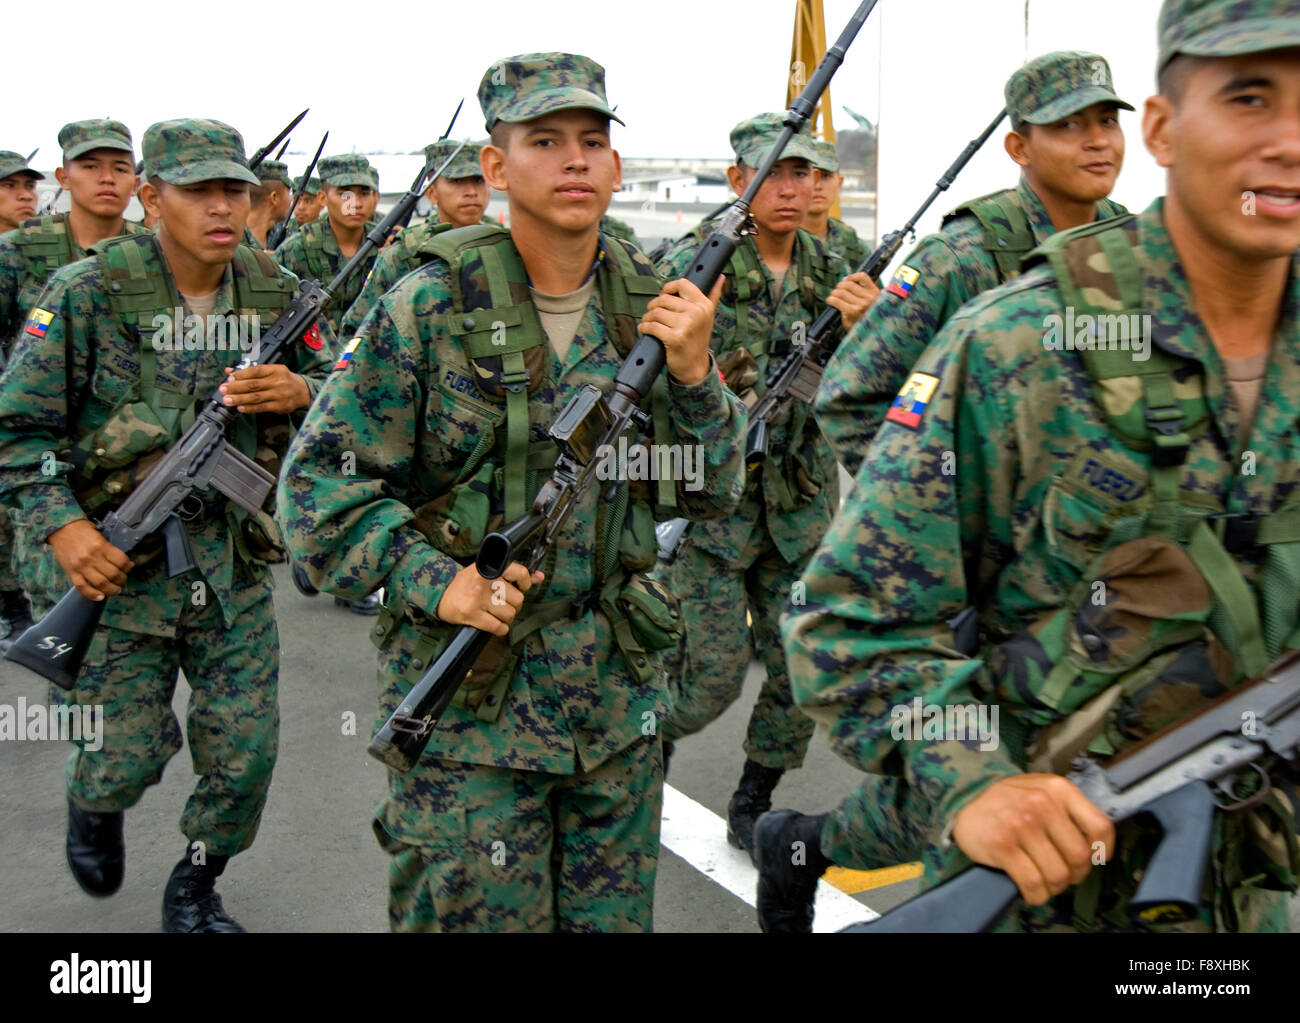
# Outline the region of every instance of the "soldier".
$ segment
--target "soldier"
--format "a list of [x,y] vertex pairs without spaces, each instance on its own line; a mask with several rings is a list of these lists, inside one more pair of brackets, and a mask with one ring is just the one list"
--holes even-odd
[[[466,144],[441,177],[430,184],[424,195],[436,202],[435,214],[423,222],[400,232],[393,243],[377,258],[358,297],[343,318],[341,335],[350,339],[380,297],[409,272],[433,258],[432,239],[450,229],[478,224],[491,224],[483,216],[489,193],[480,165],[481,146]],[[443,140],[426,147],[426,158],[437,170],[455,150],[459,143]]]
[[838,151],[834,142],[817,139],[815,146],[818,158],[813,165],[819,172],[814,181],[811,204],[802,226],[820,240],[825,248],[842,256],[851,269],[858,269],[870,254],[856,231],[842,220],[830,216],[830,210],[838,202],[844,179],[839,170]]
[[[864,460],[855,489],[805,574],[808,601],[783,623],[798,703],[828,725],[835,751],[867,772],[889,775],[910,827],[925,836],[925,886],[970,861],[1003,870],[1015,881],[1026,904],[1002,926],[1033,930],[1130,930],[1127,905],[1150,860],[1159,830],[1140,821],[1120,831],[1062,775],[1078,751],[1107,756],[1182,718],[1300,644],[1300,583],[1291,521],[1300,469],[1300,257],[1300,4],[1293,0],[1164,0],[1159,19],[1158,95],[1147,99],[1142,127],[1147,148],[1167,173],[1167,194],[1141,214],[1054,235],[1021,278],[965,306],[928,346]],[[1274,769],[1273,789],[1239,788],[1248,810],[1215,816],[1212,859],[1197,916],[1188,923],[1146,923],[1149,930],[1284,930],[1300,867],[1296,836],[1294,776]],[[757,843],[768,890],[782,923],[839,849],[871,837],[780,810],[759,821]],[[920,725],[916,707],[964,708],[982,721],[979,741]],[[948,623],[971,606],[980,628],[969,650]],[[1099,327],[1062,338],[1062,323],[1086,315]],[[792,841],[806,842],[807,865],[789,864]]]
[[906,258],[885,293],[831,357],[814,403],[816,417],[842,465],[855,475],[863,455],[913,362],[950,316],[971,298],[1016,276],[1022,257],[1057,231],[1128,212],[1107,198],[1122,167],[1125,143],[1117,111],[1134,109],[1114,93],[1109,66],[1098,54],[1068,51],[1042,55],[1016,71],[1005,85],[1005,101],[1013,125],[1004,142],[1007,153],[1022,170],[1018,186],[964,203],[946,216],[939,232],[924,238]]
[[[316,279],[327,284],[358,249],[367,230],[374,226],[374,215],[379,197],[377,175],[365,157],[356,153],[322,158],[318,163],[328,215],[301,226],[300,233],[286,239],[276,251],[275,256],[280,263],[303,280]],[[327,318],[332,331],[337,331],[345,313],[360,292],[371,263],[358,267],[336,292]]]
[[[68,213],[34,217],[23,222],[19,229],[0,236],[0,336],[6,352],[54,270],[84,257],[89,247],[113,236],[143,232],[143,228],[122,218],[136,185],[130,133],[122,123],[103,119],[68,123],[58,133],[64,163],[55,173],[61,187],[69,193],[71,204]],[[9,644],[32,623],[27,601],[10,566],[12,532],[6,511],[0,508],[0,651],[7,651]]]
[[[156,225],[156,219],[144,208],[142,200],[141,205],[143,212],[142,217],[138,224],[145,229],[152,231]],[[144,183],[143,176],[143,160],[136,162],[135,171],[137,182],[135,193],[138,200],[140,189]]]
[[258,247],[265,248],[270,229],[287,217],[291,202],[290,181],[287,165],[278,160],[266,159],[253,171],[261,182],[250,191],[251,206],[247,229],[252,235]]
[[0,233],[14,230],[25,220],[35,215],[38,197],[35,182],[44,179],[44,175],[30,168],[21,154],[10,151],[0,151]]
[[[267,563],[280,558],[270,514],[252,516],[210,489],[187,503],[185,528],[197,568],[170,579],[157,543],[148,542],[128,555],[108,543],[89,521],[116,507],[158,452],[176,439],[195,408],[220,386],[227,403],[241,412],[231,439],[246,455],[273,461],[267,446],[286,442],[292,418],[307,406],[333,360],[327,331],[311,330],[290,353],[289,364],[231,370],[246,346],[241,328],[269,324],[292,299],[296,281],[264,253],[239,245],[256,176],[248,170],[241,135],[219,121],[177,120],[153,124],[144,135],[144,203],[160,220],[158,232],[116,239],[99,246],[95,255],[57,271],[30,314],[0,388],[0,496],[12,510],[20,575],[37,614],[46,613],[69,585],[106,606],[71,698],[81,705],[103,707],[100,750],[79,741],[67,769],[69,824],[66,858],[77,882],[92,896],[116,892],[124,872],[123,818],[183,744],[170,704],[180,668],[192,690],[187,735],[199,780],[180,821],[188,844],[166,887],[163,902],[164,931],[239,931],[213,887],[229,858],[250,846],[258,828],[276,755],[278,642]],[[184,306],[187,322],[177,323],[173,310]]]
[[[294,217],[288,229],[290,234],[296,233],[301,227],[317,219],[323,207],[324,199],[320,179],[313,175],[309,179],[297,206],[294,211]],[[294,182],[295,191],[301,186],[302,175],[298,175]]]
[[[639,249],[600,235],[599,226],[621,169],[611,144],[603,68],[584,56],[549,52],[501,59],[484,76],[478,91],[492,141],[481,152],[485,180],[509,197],[512,231],[477,225],[440,235],[440,254],[382,297],[348,347],[290,450],[278,503],[290,549],[323,588],[360,596],[383,582],[390,601],[372,638],[380,650],[381,722],[455,632],[470,624],[499,636],[461,688],[410,774],[390,773],[390,792],[375,821],[376,836],[391,856],[389,915],[394,930],[649,931],[651,924],[663,776],[658,721],[664,710],[662,668],[655,653],[674,642],[676,602],[642,574],[654,565],[653,516],[721,514],[732,508],[741,491],[743,411],[722,385],[707,349],[713,303],[686,281],[663,286]],[[639,326],[666,346],[667,364],[649,407],[656,443],[678,442],[698,460],[694,477],[651,487],[616,472],[609,500],[590,490],[562,529],[544,575],[514,564],[490,587],[471,561],[486,530],[525,511],[557,454],[547,432],[553,418],[585,384],[608,391]],[[356,461],[342,468],[337,454],[346,448]]]
[[[801,766],[814,723],[794,707],[777,627],[780,612],[803,565],[828,525],[839,500],[836,464],[806,404],[797,402],[791,413],[773,426],[769,456],[760,475],[748,480],[743,501],[732,517],[693,525],[677,557],[664,573],[665,584],[683,600],[684,639],[669,661],[674,704],[663,734],[669,743],[696,732],[718,717],[740,693],[753,648],[766,667],[766,680],[749,722],[742,775],[728,808],[728,839],[736,848],[751,851],[753,820],[771,805],[770,797],[783,772]],[[757,235],[745,237],[731,260],[712,338],[727,385],[750,404],[763,392],[766,376],[829,302],[852,324],[870,304],[876,290],[864,273],[849,277],[847,264],[800,227],[811,197],[816,153],[810,134],[796,134],[752,206]],[[741,194],[783,130],[781,114],[762,114],[738,124],[729,136],[737,161],[727,172],[734,192]],[[710,227],[707,222],[670,249],[659,266],[669,279],[682,275]],[[745,627],[745,609],[752,615],[752,627]]]

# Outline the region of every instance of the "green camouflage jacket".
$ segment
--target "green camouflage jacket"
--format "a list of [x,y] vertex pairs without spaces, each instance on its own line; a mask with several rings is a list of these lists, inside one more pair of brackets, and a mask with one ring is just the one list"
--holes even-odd
[[[816,546],[838,504],[838,477],[833,454],[820,433],[807,404],[795,401],[793,411],[771,428],[768,458],[760,477],[748,479],[744,498],[732,517],[694,525],[687,540],[727,562],[738,561],[757,528],[769,536],[789,564],[800,564]],[[742,241],[757,269],[749,272],[754,293],[746,307],[748,346],[757,365],[756,395],[764,393],[766,376],[822,311],[826,296],[849,271],[841,257],[824,249],[810,233],[799,229],[790,267],[777,294],[775,280],[758,255],[752,237]],[[729,367],[729,355],[737,350],[738,304],[731,269],[715,317],[711,344],[721,365]],[[674,243],[657,266],[666,279],[682,277],[700,243],[693,233]],[[801,281],[797,268],[805,252],[809,266],[820,266],[820,279]],[[744,378],[724,367],[728,384],[744,394],[748,388]],[[706,233],[711,229],[712,221],[699,227]],[[808,293],[817,297],[810,305]]]
[[[405,275],[433,258],[431,254],[422,252],[423,245],[437,234],[450,228],[450,224],[442,224],[437,219],[435,210],[434,216],[420,223],[403,229],[389,246],[381,252],[366,276],[360,293],[341,320],[340,338],[346,340],[353,337],[361,323],[383,294],[395,285]],[[493,225],[497,222],[484,218],[480,223]]]
[[[1050,318],[1066,315],[1052,269],[1040,266],[970,303],[947,323],[916,365],[907,387],[872,443],[845,504],[804,574],[807,603],[782,619],[794,695],[801,708],[828,727],[830,743],[840,756],[868,773],[901,776],[935,834],[968,802],[995,781],[1022,772],[1038,728],[1062,717],[1041,702],[1040,677],[1050,669],[1044,625],[1072,606],[1083,623],[1099,581],[1126,598],[1121,572],[1096,563],[1098,552],[1118,542],[1111,525],[1152,507],[1152,455],[1122,444],[1103,417],[1079,351],[1046,350]],[[1193,520],[1220,512],[1270,512],[1296,498],[1300,480],[1300,258],[1295,259],[1257,416],[1244,452],[1233,440],[1240,414],[1167,232],[1160,200],[1136,219],[1143,305],[1153,318],[1154,346],[1201,365],[1210,427],[1192,435],[1178,496]],[[1174,647],[1165,674],[1124,691],[1107,721],[1114,749],[1138,740],[1224,691],[1216,674],[1239,666],[1217,641],[1202,636]],[[1192,590],[1207,588],[1194,575],[1140,578],[1125,610],[1104,594],[1092,636],[1080,634],[1094,662],[1189,615]],[[1300,642],[1300,576],[1297,543],[1278,543],[1234,556],[1256,601],[1275,583],[1283,596],[1261,612],[1267,657]],[[999,709],[998,740],[988,749],[953,736],[894,736],[894,720],[915,701],[940,708],[967,705]],[[963,657],[949,622],[970,605],[979,613],[981,649]],[[1200,394],[1197,376],[1175,374],[1174,395],[1190,400]],[[1135,394],[1105,391],[1112,414],[1131,412]],[[1111,868],[1103,884],[1132,883],[1131,874]],[[1230,617],[1216,600],[1211,628]],[[1132,628],[1113,628],[1126,612]]]
[[[57,271],[19,336],[9,368],[0,381],[0,499],[11,508],[16,537],[16,559],[34,607],[49,607],[70,585],[44,541],[50,533],[87,516],[69,486],[70,463],[54,455],[102,428],[120,408],[141,399],[141,351],[152,344],[158,388],[206,399],[225,378],[224,368],[235,365],[244,353],[237,349],[213,350],[157,347],[152,322],[142,322],[134,339],[112,312],[99,260],[91,257]],[[189,577],[167,580],[164,559],[160,557],[133,571],[122,594],[107,599],[103,622],[122,629],[161,636],[174,636],[182,604],[194,598]],[[208,510],[187,528],[197,566],[216,598],[226,607],[235,561],[233,540],[225,515],[230,503],[213,490],[202,495]],[[314,397],[334,360],[332,337],[322,324],[316,351],[306,344],[293,345],[288,365],[306,379]],[[213,314],[235,312],[232,270],[227,268]],[[160,256],[146,257],[146,268],[166,273],[176,307],[182,302]],[[299,420],[302,412],[290,416],[257,416],[259,430]]]
[[827,235],[822,244],[830,251],[839,254],[845,261],[851,271],[857,271],[870,253],[855,229],[839,219],[829,218]]
[[[302,280],[319,279],[322,285],[327,285],[347,261],[340,249],[327,214],[323,213],[321,217],[288,236],[274,252],[276,260]],[[379,254],[377,249],[367,261],[359,265],[334,295],[325,315],[332,331],[338,336],[344,315],[362,290],[368,271]],[[366,224],[364,230],[369,232],[379,221],[371,221]]]
[[[461,336],[448,330],[453,304],[448,264],[439,257],[412,273],[379,300],[315,403],[289,452],[277,503],[288,548],[321,588],[347,598],[360,598],[381,585],[408,608],[395,640],[381,651],[381,720],[396,707],[400,690],[393,681],[413,666],[408,628],[436,624],[436,606],[461,564],[430,544],[417,524],[417,510],[450,492],[472,460],[487,451],[482,489],[489,508],[498,507],[503,471],[503,407],[481,393]],[[639,684],[624,662],[603,612],[544,625],[526,638],[493,722],[453,703],[431,736],[428,757],[562,774],[591,769],[651,731],[666,707],[659,674]],[[742,491],[745,414],[712,372],[693,388],[668,381],[667,411],[673,442],[697,447],[704,464],[698,491],[677,482],[676,513],[697,519],[730,513]],[[546,454],[529,478],[528,500],[550,472],[555,450],[547,435],[552,420],[584,384],[608,391],[623,359],[611,341],[602,299],[606,263],[601,262],[593,298],[561,367],[548,346],[542,346],[543,373],[528,400],[529,440]],[[537,601],[571,601],[593,589],[602,488],[590,490],[561,530],[544,591],[534,588],[521,612],[526,615]]]
[[[17,230],[0,235],[0,341],[7,352],[32,307],[52,274],[60,267],[84,258],[86,254],[76,242],[67,226],[69,213],[61,213],[46,218],[40,217],[29,219]],[[49,245],[38,259],[24,260],[21,241],[24,237],[31,238],[46,232],[59,237],[65,245]],[[151,233],[137,222],[123,220],[123,235]]]
[[[863,455],[905,377],[930,340],[956,311],[969,300],[1001,283],[997,263],[985,247],[981,226],[973,215],[965,214],[949,219],[939,232],[926,236],[907,257],[889,285],[837,349],[828,364],[814,403],[816,417],[839,460],[851,474],[856,474]],[[1040,244],[1056,232],[1043,205],[1022,176],[1017,188],[1004,193],[1015,197],[1025,211],[1036,243]],[[1098,220],[1126,213],[1126,209],[1105,199],[1099,206]]]

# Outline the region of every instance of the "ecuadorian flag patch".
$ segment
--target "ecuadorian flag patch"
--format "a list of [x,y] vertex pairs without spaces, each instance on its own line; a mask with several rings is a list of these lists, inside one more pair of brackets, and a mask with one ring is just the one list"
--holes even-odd
[[940,382],[939,378],[925,373],[912,373],[895,400],[885,418],[911,428],[917,427]]
[[353,352],[357,348],[361,341],[361,337],[356,337],[351,340],[345,348],[341,356],[333,368],[335,371],[345,369],[348,365]]
[[887,289],[888,292],[902,298],[908,298],[920,276],[917,270],[904,264],[898,270]]
[[25,332],[38,338],[44,338],[48,328],[54,317],[54,313],[38,308],[34,308],[31,313],[25,325]]

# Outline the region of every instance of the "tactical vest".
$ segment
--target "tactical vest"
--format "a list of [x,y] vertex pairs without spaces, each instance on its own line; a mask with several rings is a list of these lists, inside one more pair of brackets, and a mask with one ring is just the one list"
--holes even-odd
[[[488,223],[438,233],[418,250],[447,263],[454,307],[441,318],[448,333],[457,338],[472,364],[463,368],[488,403],[502,411],[505,431],[495,430],[474,450],[452,490],[417,510],[414,524],[435,548],[465,564],[473,558],[486,532],[525,514],[542,483],[550,477],[557,454],[553,441],[530,442],[528,400],[539,388],[559,374],[558,359],[548,359],[549,343],[531,298],[526,270],[508,232]],[[526,637],[541,627],[599,606],[606,616],[630,672],[643,684],[655,675],[650,653],[675,644],[680,629],[675,601],[643,575],[656,561],[653,503],[667,517],[675,507],[675,483],[669,479],[648,484],[639,480],[617,488],[612,501],[600,501],[597,516],[595,589],[578,600],[544,600],[547,583],[530,595],[505,640],[493,639],[452,702],[486,720],[496,720]],[[615,347],[626,356],[637,342],[639,320],[661,288],[651,265],[634,260],[635,246],[606,236],[596,286]],[[371,639],[381,650],[389,644],[408,607],[398,594],[391,594]],[[417,626],[416,664],[428,664],[450,637],[447,626]],[[661,375],[648,397],[656,440],[668,444],[667,382]],[[490,507],[489,494],[503,490],[501,509]],[[549,579],[556,552],[542,567]]]
[[[24,266],[22,284],[18,294],[18,305],[23,311],[34,307],[45,286],[55,271],[81,257],[69,230],[67,214],[39,216],[25,221],[18,231],[17,243]],[[123,235],[146,233],[143,228],[129,221],[123,221]]]
[[[192,423],[207,394],[195,395],[169,389],[157,381],[157,352],[153,344],[153,322],[158,314],[171,318],[182,302],[165,267],[155,236],[148,234],[115,239],[98,247],[96,253],[112,310],[127,335],[137,340],[140,365],[139,398],[118,408],[99,430],[75,443],[63,456],[74,465],[69,481],[85,511],[100,514],[121,501],[167,449]],[[265,252],[240,245],[232,258],[236,316],[256,316],[267,329],[293,299],[293,285]],[[231,429],[231,441],[243,453],[278,475],[279,455],[275,448],[288,444],[288,426],[269,425],[260,437],[254,416],[238,416]],[[244,560],[279,560],[269,556],[279,544],[267,515],[251,521],[243,508],[223,500],[236,546]]]
[[[1150,495],[1103,518],[1104,538],[1061,610],[985,654],[992,675],[1027,708],[1002,730],[1004,740],[1032,770],[1066,771],[1072,758],[1084,749],[1104,757],[1198,709],[1220,690],[1261,675],[1282,651],[1300,646],[1300,497],[1265,515],[1226,513],[1212,498],[1181,488],[1182,471],[1191,442],[1212,428],[1200,364],[1160,350],[1147,337],[1148,360],[1135,362],[1129,350],[1080,349],[1093,396],[1116,442],[1150,457]],[[1131,216],[1054,235],[1025,262],[1026,269],[1045,261],[1052,269],[1065,307],[1090,316],[1136,316],[1141,324],[1143,272],[1136,255],[1137,220]],[[1283,852],[1241,867],[1249,829],[1233,814],[1220,832],[1222,890],[1231,892],[1260,869],[1276,884],[1293,890],[1300,863],[1294,821],[1283,803],[1265,804],[1272,840]],[[1076,897],[1076,924],[1090,928],[1101,882],[1097,871]],[[1256,576],[1260,605],[1233,557],[1262,548],[1265,555]],[[1228,896],[1217,911],[1234,913]]]
[[332,233],[328,219],[321,218],[303,225],[300,232],[302,240],[300,244],[301,253],[309,271],[310,277],[325,283],[329,282],[337,271],[329,262],[324,251],[325,236]]
[[[942,222],[944,226],[958,217],[967,214],[974,216],[980,225],[982,234],[982,247],[994,260],[998,269],[1000,282],[1005,283],[1020,275],[1022,261],[1037,245],[1029,220],[1016,189],[1005,189],[969,201],[945,215]],[[1124,208],[1105,197],[1098,202],[1098,220],[1102,221],[1125,214]]]

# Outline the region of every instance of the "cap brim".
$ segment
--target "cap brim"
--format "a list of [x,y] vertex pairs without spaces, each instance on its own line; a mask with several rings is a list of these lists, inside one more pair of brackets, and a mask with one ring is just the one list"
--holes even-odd
[[378,190],[378,181],[376,177],[360,178],[350,175],[341,175],[325,179],[323,183],[339,188],[346,188],[352,186],[365,186]]
[[[817,167],[820,158],[814,146],[800,135],[793,136],[783,150],[781,159],[795,158],[807,160],[812,166]],[[751,145],[738,154],[737,158],[748,166],[756,168],[761,165],[775,146],[775,141],[766,144]]]
[[10,169],[0,168],[0,179],[5,178],[19,174],[26,174],[37,180],[45,180],[45,175],[30,168],[25,166],[15,166]]
[[571,109],[589,109],[606,116],[626,127],[625,122],[615,114],[613,110],[595,94],[586,90],[574,88],[558,88],[543,91],[530,95],[527,100],[507,106],[498,115],[497,122],[520,123],[534,120],[555,112]]
[[64,159],[71,160],[96,149],[112,149],[129,153],[134,157],[134,151],[129,145],[125,145],[120,139],[104,138],[95,138],[79,142],[63,153]]
[[1207,57],[1226,57],[1294,47],[1300,47],[1300,18],[1260,18],[1236,21],[1198,35],[1169,55],[1169,60],[1178,53]]
[[211,180],[226,179],[237,180],[253,185],[261,185],[260,179],[246,166],[230,160],[221,160],[217,159],[198,162],[157,172],[158,177],[169,184],[180,185],[189,185]]
[[1111,103],[1124,110],[1133,111],[1134,107],[1103,86],[1089,86],[1056,99],[1035,111],[1023,117],[1024,121],[1031,124],[1042,125],[1053,123],[1096,104],[1103,103]]

